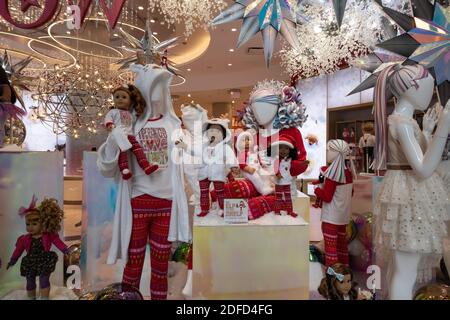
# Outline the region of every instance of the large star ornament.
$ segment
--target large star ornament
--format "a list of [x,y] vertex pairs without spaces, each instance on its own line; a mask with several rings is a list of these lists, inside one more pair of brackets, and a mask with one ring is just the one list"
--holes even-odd
[[444,8],[436,1],[434,5],[422,0],[412,0],[414,12],[414,18],[383,6],[383,11],[403,29],[405,33],[399,36],[386,41],[377,46],[408,58],[406,63],[419,63],[423,65],[431,71],[435,78],[441,100],[444,105],[450,97],[450,18],[450,10]]
[[237,46],[240,47],[256,34],[262,32],[265,60],[268,67],[274,51],[276,38],[279,32],[294,48],[299,48],[300,46],[295,30],[296,24],[296,19],[287,0],[235,0],[235,3],[225,10],[212,20],[212,25],[217,25],[234,21],[240,19],[244,20],[239,37]]
[[[167,59],[167,50],[172,47],[176,46],[176,43],[179,37],[172,38],[155,44],[149,22],[147,20],[145,33],[142,39],[139,40],[122,29],[120,29],[122,35],[132,48],[126,49],[129,51],[142,51],[146,64],[161,64],[166,67],[168,71],[178,76],[178,70],[173,62]],[[119,60],[118,62],[121,66],[119,70],[127,69],[131,64],[138,61],[137,55],[131,57]]]

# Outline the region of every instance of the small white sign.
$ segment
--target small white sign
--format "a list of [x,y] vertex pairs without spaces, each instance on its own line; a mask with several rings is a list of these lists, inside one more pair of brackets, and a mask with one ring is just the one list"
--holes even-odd
[[248,223],[248,203],[247,199],[225,199],[224,204],[224,221],[228,223]]

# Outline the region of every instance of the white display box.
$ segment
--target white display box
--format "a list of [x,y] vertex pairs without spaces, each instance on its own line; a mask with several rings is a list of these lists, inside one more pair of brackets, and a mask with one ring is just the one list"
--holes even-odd
[[278,216],[270,213],[247,224],[228,224],[214,213],[210,213],[207,217],[195,218],[194,224],[193,261],[193,299],[309,299],[309,225],[302,217]]

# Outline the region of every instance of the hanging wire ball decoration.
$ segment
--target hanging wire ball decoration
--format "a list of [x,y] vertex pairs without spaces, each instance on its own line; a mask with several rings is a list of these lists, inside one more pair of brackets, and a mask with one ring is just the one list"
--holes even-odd
[[104,116],[112,106],[112,100],[110,92],[114,86],[114,81],[106,78],[102,72],[98,70],[85,71],[77,63],[77,67],[67,70],[62,70],[56,65],[55,70],[45,73],[41,78],[36,90],[37,94],[31,95],[38,105],[34,107],[38,119],[45,125],[51,128],[55,134],[66,134],[71,135],[75,138],[79,138],[81,133],[96,134],[102,125]]

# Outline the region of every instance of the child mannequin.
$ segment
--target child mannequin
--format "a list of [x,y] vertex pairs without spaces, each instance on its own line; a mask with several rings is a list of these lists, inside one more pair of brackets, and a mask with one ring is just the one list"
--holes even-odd
[[[210,183],[213,182],[220,209],[218,215],[223,216],[224,203],[225,193],[224,186],[229,170],[235,171],[239,170],[238,161],[232,149],[228,144],[231,138],[231,132],[228,128],[228,120],[216,118],[205,122],[203,129],[204,134],[203,138],[202,163],[199,169],[198,176],[200,188],[200,202],[201,212],[196,216],[203,217],[209,213],[210,207]],[[181,141],[176,141],[177,146],[187,150],[186,144]],[[197,156],[198,150],[190,150],[192,156]]]
[[37,198],[33,197],[31,203],[28,208],[21,208],[18,214],[25,218],[26,223],[26,227],[28,234],[22,236],[17,239],[16,248],[13,253],[8,264],[7,269],[12,268],[25,250],[27,255],[22,259],[20,269],[21,275],[26,278],[27,283],[26,287],[28,298],[32,300],[36,300],[36,277],[39,277],[41,299],[46,301],[49,297],[50,289],[50,284],[49,279],[51,274],[55,269],[58,258],[55,252],[50,250],[52,245],[55,245],[59,250],[65,254],[69,254],[69,249],[61,240],[57,232],[61,229],[61,224],[63,216],[63,212],[55,199],[44,199],[40,205],[36,207]]
[[[110,131],[116,127],[121,126],[125,127],[128,132],[128,140],[131,145],[131,150],[136,157],[139,165],[148,176],[159,168],[157,164],[150,165],[150,164],[141,146],[137,141],[134,135],[132,135],[132,128],[133,118],[132,111],[135,111],[136,116],[139,117],[144,111],[146,106],[145,101],[137,88],[132,85],[128,85],[128,87],[120,87],[114,90],[113,97],[115,109],[110,110],[105,117],[105,126]],[[126,151],[120,153],[118,163],[124,180],[128,180],[132,177],[132,173],[129,168],[128,155]]]
[[326,259],[326,267],[338,262],[348,265],[348,245],[346,237],[346,227],[350,220],[353,182],[352,172],[345,167],[345,157],[350,150],[348,145],[344,140],[330,140],[327,145],[327,161],[330,165],[324,174],[325,179],[323,186],[315,189],[315,193],[318,199],[322,200],[322,231],[324,236]]

